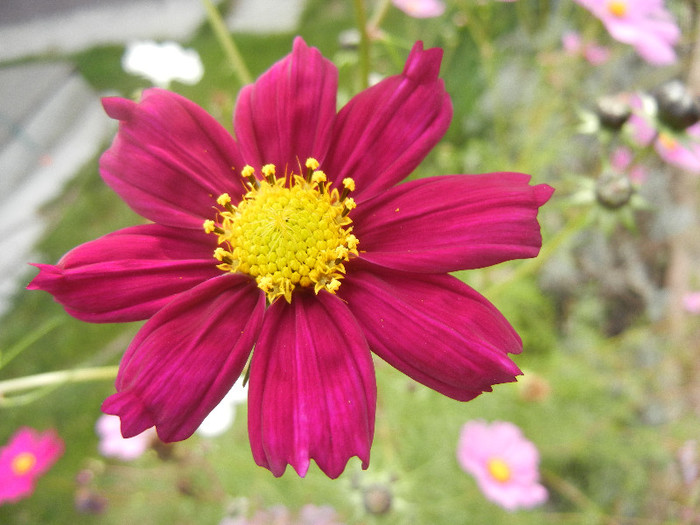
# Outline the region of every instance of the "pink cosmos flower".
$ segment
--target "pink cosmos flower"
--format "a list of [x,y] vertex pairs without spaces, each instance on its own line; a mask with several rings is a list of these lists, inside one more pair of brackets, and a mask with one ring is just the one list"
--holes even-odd
[[496,421],[491,424],[479,420],[467,422],[463,427],[460,436],[457,451],[458,462],[464,470],[473,475],[486,498],[511,511],[521,508],[530,508],[543,504],[548,498],[547,490],[539,482],[539,454],[535,446],[524,437],[520,429],[512,423]]
[[100,438],[98,445],[98,450],[103,456],[116,458],[125,461],[131,461],[141,456],[151,445],[156,436],[153,428],[147,429],[143,432],[135,436],[128,438],[124,438],[120,431],[120,419],[116,416],[104,414],[98,418],[95,427],[96,432]]
[[454,399],[468,401],[497,383],[512,381],[519,370],[506,354],[522,351],[519,337],[494,305],[447,272],[491,265],[510,259],[536,256],[542,243],[536,212],[554,191],[546,185],[529,186],[529,175],[511,172],[482,175],[449,175],[396,184],[412,172],[446,132],[452,116],[452,105],[438,74],[443,51],[415,44],[402,73],[385,79],[357,95],[336,114],[337,68],[298,37],[290,54],[240,92],[234,111],[235,138],[199,106],[173,93],[158,89],[146,90],[140,102],[108,97],[103,103],[108,115],[120,121],[119,133],[100,161],[102,177],[134,210],[154,223],[125,228],[73,249],[55,265],[37,264],[40,272],[28,288],[47,290],[76,318],[97,323],[148,319],[126,351],[116,382],[116,392],[103,403],[103,411],[120,416],[123,436],[131,437],[154,425],[161,440],[168,442],[189,438],[243,372],[249,373],[248,428],[254,460],[280,477],[289,463],[303,477],[312,458],[328,476],[338,477],[350,457],[357,455],[367,467],[374,428],[376,389],[371,350],[410,377]]
[[601,20],[612,37],[619,41],[633,46],[639,55],[648,62],[655,65],[667,65],[675,62],[676,56],[673,46],[677,43],[680,37],[680,31],[669,12],[665,8],[663,0],[575,0]]
[[64,449],[64,444],[54,431],[39,433],[30,428],[23,427],[16,432],[6,446],[0,449],[0,504],[7,502],[15,502],[28,496],[33,493],[36,480],[48,470],[63,453]]
[[394,6],[410,16],[416,18],[428,18],[437,17],[443,14],[445,10],[445,4],[440,0],[392,0]]

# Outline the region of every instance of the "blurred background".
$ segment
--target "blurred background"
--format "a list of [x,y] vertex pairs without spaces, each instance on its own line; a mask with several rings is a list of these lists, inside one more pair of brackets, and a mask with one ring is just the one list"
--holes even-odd
[[[254,78],[290,52],[294,36],[301,35],[340,68],[339,105],[362,89],[358,6],[363,6],[370,47],[370,82],[399,73],[415,40],[445,49],[441,74],[456,109],[450,130],[411,178],[454,173],[525,172],[557,189],[553,198],[540,212],[544,243],[540,257],[457,274],[498,306],[521,335],[525,351],[513,359],[525,373],[517,383],[501,385],[467,404],[448,399],[418,384],[376,358],[378,389],[377,425],[370,468],[364,472],[354,458],[338,480],[328,480],[314,465],[304,480],[289,470],[280,480],[255,465],[248,445],[245,405],[239,397],[227,404],[223,422],[180,443],[165,445],[149,439],[141,452],[121,457],[107,451],[96,428],[102,402],[113,390],[113,379],[77,380],[10,392],[11,380],[45,372],[115,366],[141,324],[95,325],[73,320],[48,294],[24,290],[36,272],[28,262],[54,263],[73,246],[141,221],[99,178],[98,159],[117,131],[98,101],[107,94],[137,99],[142,88],[165,86],[200,104],[229,130],[236,97],[242,83],[203,4],[194,0],[3,0],[0,4],[0,445],[8,442],[19,427],[57,431],[66,450],[26,499],[0,505],[0,524],[72,523],[237,524],[253,523],[584,524],[700,524],[698,457],[700,394],[700,240],[697,211],[700,140],[693,127],[700,117],[700,52],[697,48],[698,6],[694,0],[667,0],[664,5],[679,33],[672,59],[656,64],[632,45],[618,41],[603,19],[573,0],[444,0],[438,14],[420,17],[420,2],[325,0],[221,0],[214,5]],[[549,499],[535,508],[509,511],[486,498],[474,478],[456,459],[462,425],[475,420],[512,422],[539,451],[541,480]],[[669,99],[685,99],[682,124],[668,117]],[[633,13],[651,2],[625,3]]]

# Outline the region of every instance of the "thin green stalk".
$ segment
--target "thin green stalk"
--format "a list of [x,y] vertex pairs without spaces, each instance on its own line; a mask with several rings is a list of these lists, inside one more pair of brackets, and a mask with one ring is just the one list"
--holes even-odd
[[18,342],[5,351],[0,351],[0,370],[27,348],[54,329],[62,322],[64,318],[54,318],[44,323],[37,328],[33,330]]
[[241,84],[244,85],[252,83],[253,79],[239,51],[231,34],[228,30],[218,10],[210,0],[201,0],[206,12],[208,20],[211,25],[215,35],[226,55],[233,69]]
[[368,23],[369,30],[374,31],[378,31],[383,21],[391,6],[391,0],[381,0],[375,9],[373,14]]
[[359,48],[360,76],[361,85],[359,89],[366,89],[369,85],[370,60],[368,27],[364,3],[364,0],[354,0],[357,23],[360,33],[361,38]]
[[26,403],[26,397],[34,399],[33,393],[23,396],[8,396],[8,394],[36,389],[42,389],[48,387],[55,387],[67,383],[71,383],[106,380],[115,378],[118,371],[118,366],[105,366],[99,367],[65,370],[49,372],[0,381],[0,407]]

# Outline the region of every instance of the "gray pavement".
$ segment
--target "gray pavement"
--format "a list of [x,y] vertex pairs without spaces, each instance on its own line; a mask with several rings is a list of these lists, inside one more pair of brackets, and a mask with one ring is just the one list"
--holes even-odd
[[[187,41],[206,19],[200,0],[0,0],[0,316],[9,308],[12,295],[23,288],[34,273],[27,263],[38,260],[33,248],[45,228],[39,213],[40,208],[61,192],[66,183],[93,157],[114,132],[114,123],[103,114],[99,97],[64,58],[67,54],[105,44],[120,44],[143,39]],[[235,0],[227,24],[233,31],[256,32],[275,32],[294,31],[305,0]]]

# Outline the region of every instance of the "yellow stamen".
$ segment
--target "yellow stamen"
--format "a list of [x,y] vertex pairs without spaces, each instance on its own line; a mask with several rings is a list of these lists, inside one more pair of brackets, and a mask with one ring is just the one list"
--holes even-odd
[[511,477],[511,470],[509,465],[503,460],[500,458],[496,457],[490,459],[487,464],[487,468],[490,475],[497,481],[501,483],[507,482]]
[[27,452],[20,453],[12,459],[11,466],[12,471],[17,475],[24,475],[32,469],[36,463],[36,457],[33,453]]
[[350,198],[339,199],[338,190],[328,191],[326,174],[317,169],[319,165],[315,159],[306,159],[307,175],[303,177],[295,174],[276,179],[274,165],[268,164],[261,169],[264,177],[258,180],[252,167],[245,166],[240,174],[251,182],[251,187],[236,207],[230,204],[230,197],[222,195],[216,202],[226,209],[218,211],[217,222],[205,220],[204,227],[206,233],[217,233],[219,246],[214,253],[214,258],[221,263],[217,266],[223,271],[248,274],[256,280],[258,287],[265,292],[270,303],[280,297],[291,303],[294,289],[311,288],[317,293],[323,290],[334,293],[338,290],[345,272],[344,262],[357,255],[358,238],[350,233],[352,220],[344,215],[357,204]]
[[667,133],[661,132],[658,137],[658,140],[662,146],[668,150],[674,150],[679,147],[679,143],[674,137]]
[[608,11],[614,16],[620,18],[624,17],[627,13],[627,0],[610,0],[607,4]]

